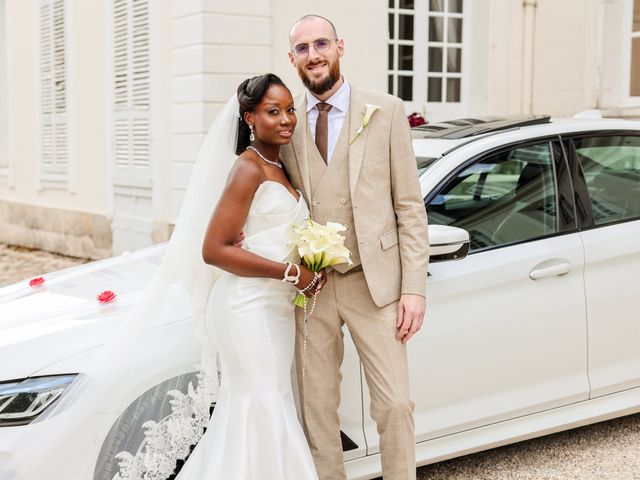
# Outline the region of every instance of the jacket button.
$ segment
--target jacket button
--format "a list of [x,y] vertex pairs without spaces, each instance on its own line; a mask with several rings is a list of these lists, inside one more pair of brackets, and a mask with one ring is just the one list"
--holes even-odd
[[345,228],[345,230],[348,230],[349,228],[349,224],[344,224]]
[[347,202],[345,198],[341,198],[340,201],[340,203],[344,205]]
[[313,206],[317,206],[318,204],[318,202],[314,200],[313,199],[312,204]]

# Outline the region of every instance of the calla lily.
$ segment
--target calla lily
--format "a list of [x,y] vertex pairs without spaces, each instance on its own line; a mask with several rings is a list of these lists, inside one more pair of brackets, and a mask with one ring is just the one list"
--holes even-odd
[[383,108],[377,105],[371,104],[365,104],[365,112],[363,116],[362,122],[354,137],[353,137],[349,143],[351,145],[362,132],[369,123],[373,114],[377,110]]
[[[293,227],[291,233],[290,246],[296,248],[305,265],[314,272],[318,272],[328,267],[343,263],[352,264],[351,253],[344,245],[345,238],[339,233],[346,230],[345,226],[339,223],[329,222],[324,226],[308,218],[304,223]],[[294,302],[298,306],[305,306],[305,296],[299,293]]]

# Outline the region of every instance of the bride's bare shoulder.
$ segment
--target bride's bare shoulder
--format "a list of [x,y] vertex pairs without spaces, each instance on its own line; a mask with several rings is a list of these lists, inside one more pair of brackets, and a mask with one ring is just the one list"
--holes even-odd
[[241,153],[236,160],[229,173],[227,184],[227,189],[237,189],[246,193],[253,193],[264,180],[265,176],[264,172],[260,165],[250,156]]
[[238,176],[242,176],[246,178],[246,180],[256,179],[261,180],[264,176],[264,171],[260,164],[252,157],[243,153],[236,160],[231,170],[230,175]]

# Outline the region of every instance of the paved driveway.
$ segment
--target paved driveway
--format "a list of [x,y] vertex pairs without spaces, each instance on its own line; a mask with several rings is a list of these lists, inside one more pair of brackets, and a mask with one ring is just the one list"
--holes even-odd
[[[640,480],[640,413],[606,422],[519,443],[423,467],[418,470],[418,480],[616,480]],[[84,260],[55,255],[45,252],[7,246],[0,244],[0,286],[17,281],[31,278],[55,270],[85,262]]]

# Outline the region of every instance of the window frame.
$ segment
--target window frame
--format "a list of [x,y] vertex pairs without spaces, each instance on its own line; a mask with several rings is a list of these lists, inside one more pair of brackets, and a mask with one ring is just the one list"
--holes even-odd
[[[593,137],[604,137],[629,136],[640,137],[640,131],[634,130],[594,130],[588,131],[566,133],[561,135],[566,152],[565,153],[570,170],[579,174],[572,176],[574,195],[583,199],[588,198],[590,208],[592,205],[592,198],[586,184],[584,172],[581,162],[579,161],[573,140],[577,139]],[[601,228],[624,223],[636,221],[640,221],[640,217],[634,218],[622,219],[602,224],[596,224],[592,211],[588,216],[582,220],[578,217],[579,222],[578,227],[579,231],[586,231],[597,228]]]
[[634,0],[627,0],[626,5],[626,17],[625,22],[627,31],[624,33],[623,58],[627,60],[623,62],[622,82],[623,92],[621,97],[622,101],[622,106],[640,106],[640,96],[633,96],[630,94],[631,86],[631,72],[632,50],[632,38],[640,38],[640,31],[636,32],[638,34],[634,36],[633,27],[633,18]]
[[471,157],[450,171],[424,196],[423,201],[426,209],[435,196],[463,171],[475,163],[492,156],[516,149],[545,143],[549,145],[555,190],[555,197],[557,213],[556,222],[560,222],[559,206],[561,195],[568,203],[568,208],[574,212],[574,220],[572,224],[563,226],[557,223],[557,231],[551,234],[516,241],[469,251],[469,255],[515,246],[577,232],[578,230],[575,220],[575,205],[573,183],[565,181],[559,182],[560,175],[566,177],[569,173],[569,166],[565,153],[560,145],[561,138],[557,133],[508,143],[489,149]]
[[[449,18],[449,12],[435,12],[432,16],[429,7],[429,0],[415,0],[414,10],[387,7],[385,11],[387,18],[385,24],[388,24],[388,15],[394,15],[394,24],[395,38],[391,37],[388,30],[385,68],[387,85],[389,75],[394,77],[392,94],[396,95],[397,89],[397,77],[405,72],[413,77],[412,90],[413,96],[411,101],[404,100],[406,113],[418,112],[430,121],[435,121],[465,115],[468,107],[470,57],[469,53],[471,32],[472,0],[462,0],[462,14],[453,14],[454,18],[462,18],[462,41],[460,45],[460,63],[461,73],[446,73],[446,48],[448,44],[448,39],[444,37],[444,42],[437,42],[443,49],[443,71],[432,75],[427,71],[428,65],[428,55],[430,44],[435,43],[428,40],[428,28],[430,16],[440,17],[445,19]],[[428,102],[427,82],[430,76],[443,78],[443,83],[448,78],[460,78],[460,102]],[[397,45],[413,45],[413,71],[406,71],[395,68],[398,64],[398,50]],[[413,40],[399,40],[399,15],[406,13],[413,15]],[[389,69],[389,61],[388,54],[389,46],[394,46],[394,68]]]

